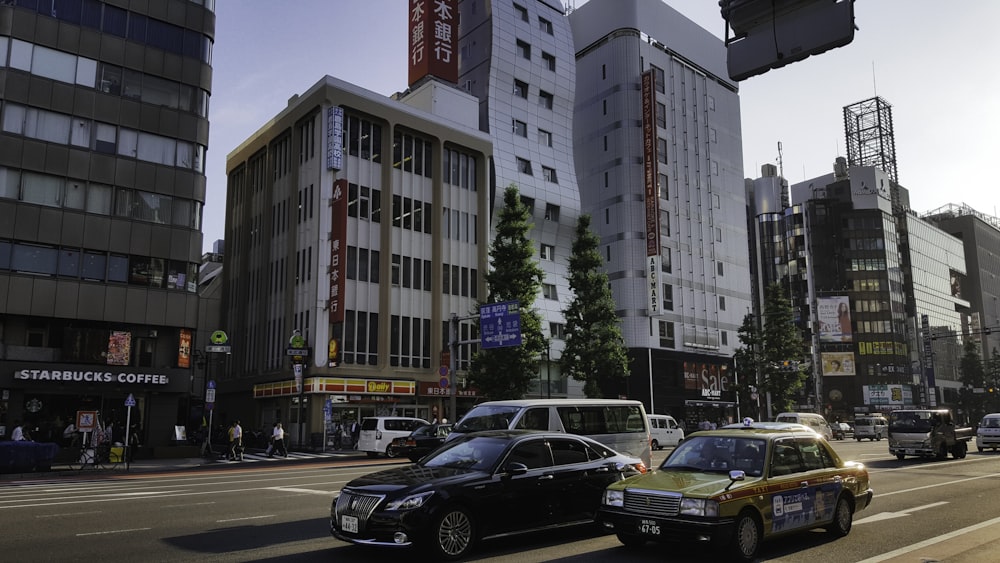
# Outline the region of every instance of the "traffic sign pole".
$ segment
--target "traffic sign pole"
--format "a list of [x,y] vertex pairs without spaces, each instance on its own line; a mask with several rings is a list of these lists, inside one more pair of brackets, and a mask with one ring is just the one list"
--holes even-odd
[[132,408],[135,404],[134,396],[130,393],[125,402],[125,406],[127,407],[127,414],[125,430],[125,459],[126,471],[128,471],[130,467],[131,447],[131,436],[132,434],[130,421]]

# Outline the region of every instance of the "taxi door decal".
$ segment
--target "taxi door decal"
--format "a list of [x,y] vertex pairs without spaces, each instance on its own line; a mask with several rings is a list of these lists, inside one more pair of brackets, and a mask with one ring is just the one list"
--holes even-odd
[[838,495],[841,488],[841,483],[827,483],[817,486],[808,486],[783,492],[777,492],[772,497],[772,532],[779,532],[806,527],[814,527],[816,523],[829,521],[832,517]]

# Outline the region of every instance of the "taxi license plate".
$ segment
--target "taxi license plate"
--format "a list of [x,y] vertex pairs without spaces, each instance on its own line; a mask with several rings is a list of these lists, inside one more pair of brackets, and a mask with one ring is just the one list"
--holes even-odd
[[638,524],[638,532],[641,534],[656,536],[661,535],[662,530],[658,521],[650,519],[641,519]]
[[341,518],[341,525],[342,531],[350,533],[358,533],[358,518],[353,516],[343,515]]

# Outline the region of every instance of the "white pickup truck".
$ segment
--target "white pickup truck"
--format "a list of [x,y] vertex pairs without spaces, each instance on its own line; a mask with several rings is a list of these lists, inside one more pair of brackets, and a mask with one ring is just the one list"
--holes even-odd
[[949,453],[955,458],[964,458],[973,433],[972,428],[956,428],[951,412],[946,409],[910,409],[891,411],[889,419],[888,432],[889,452],[901,460],[908,456],[931,458],[941,460],[946,459]]

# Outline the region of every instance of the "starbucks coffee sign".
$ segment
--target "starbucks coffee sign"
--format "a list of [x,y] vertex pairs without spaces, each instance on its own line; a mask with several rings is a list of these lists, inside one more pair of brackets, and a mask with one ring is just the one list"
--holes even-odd
[[134,384],[169,385],[169,376],[165,374],[135,373],[128,372],[118,373],[98,371],[72,370],[26,369],[14,371],[14,380],[77,382],[105,384]]

